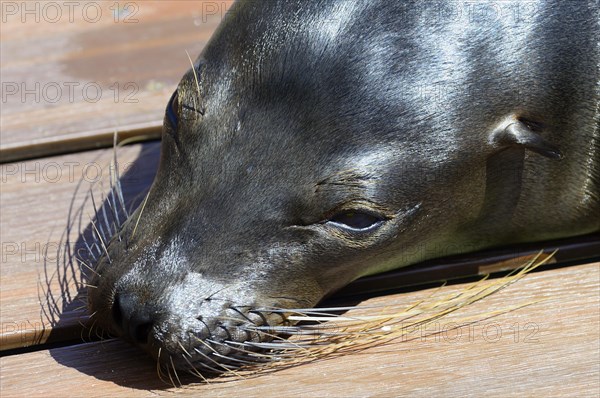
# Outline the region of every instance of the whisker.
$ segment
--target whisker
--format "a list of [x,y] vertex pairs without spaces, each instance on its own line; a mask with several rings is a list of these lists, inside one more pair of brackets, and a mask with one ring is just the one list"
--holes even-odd
[[246,350],[240,347],[236,347],[236,345],[244,346],[246,344],[242,342],[236,342],[228,341],[227,344],[225,343],[209,339],[206,339],[206,341],[211,343],[225,346],[237,351],[245,355],[260,358],[268,358],[266,359],[272,358],[272,355],[265,353],[261,353],[253,351]]
[[[111,238],[112,237],[116,236],[119,240],[120,242],[121,238],[118,232],[119,228],[117,225],[117,221],[116,221],[118,217],[117,215],[117,211],[111,202],[110,196],[108,196],[106,200],[106,203],[109,208],[112,212],[112,226],[109,230],[111,234]],[[111,191],[111,195],[114,199],[114,195],[112,195],[112,189]]]
[[100,276],[91,265],[88,265],[86,261],[81,258],[77,256],[75,256],[76,260],[78,260],[79,264],[83,267],[94,273],[96,275]]
[[121,210],[125,213],[125,218],[129,217],[125,204],[122,187],[120,180],[120,175],[117,157],[118,137],[118,133],[115,129],[113,141],[113,161],[115,166],[114,171],[115,169],[115,178],[117,190],[118,197],[121,204]]
[[143,212],[145,208],[150,192],[150,190],[146,195],[141,207],[140,212],[137,219],[131,235],[130,240],[132,240],[135,234],[140,220]]
[[[96,218],[97,226],[94,232],[97,239],[97,241],[107,241],[107,235],[103,228],[102,224],[100,219],[99,219],[97,215]],[[90,222],[94,222],[94,221],[90,216]]]
[[[266,343],[246,342],[247,345],[252,346],[263,349],[283,349],[281,348],[288,349],[305,349],[310,347],[310,345],[303,346],[298,344],[292,343],[281,342],[273,343]],[[227,343],[231,343],[228,340]]]
[[[226,372],[230,372],[237,376],[241,376],[235,372],[231,367],[225,364],[222,364],[216,361],[203,353],[199,350],[195,348],[195,351],[219,367],[223,368]],[[219,354],[218,353],[211,345],[200,339],[200,342],[208,348],[215,353]]]
[[[81,237],[87,251],[87,254],[91,257],[94,262],[97,262],[98,259],[97,258],[94,254],[92,249],[88,243],[84,235],[82,233]],[[99,252],[99,255],[101,255],[101,252]],[[96,247],[97,249],[97,244]]]
[[[202,97],[199,82],[199,80],[196,69],[190,56],[187,50],[185,51],[191,66],[191,68],[193,72],[194,77],[197,90],[198,98],[199,102],[200,101]],[[203,113],[201,112],[197,112],[202,115]]]
[[[108,232],[110,232],[111,228],[108,215],[106,211],[106,206],[102,206],[101,205],[100,210],[102,214],[102,218],[106,226]],[[102,224],[101,219],[98,218],[98,214],[96,214],[96,220],[99,226],[102,228]],[[102,201],[107,203],[110,207],[110,203],[106,198],[105,200],[104,195],[101,195]],[[105,241],[108,241],[107,237],[110,236],[103,231],[103,237]],[[92,200],[94,204],[94,199],[92,195]]]
[[244,329],[257,332],[276,333],[292,335],[314,335],[323,334],[322,330],[321,325],[306,325],[301,327],[297,326],[260,326],[244,328]]
[[171,365],[173,369],[173,372],[180,386],[182,385],[181,380],[180,380],[175,366],[173,362],[172,356],[170,354],[169,358]]
[[159,347],[158,351],[157,360],[156,366],[157,374],[160,380],[166,384],[168,384],[164,378],[163,379],[162,368],[160,358],[162,351],[162,347]]
[[82,286],[87,288],[91,288],[96,289],[98,288],[98,286],[90,284],[88,284],[84,283]]
[[206,341],[212,344],[219,345],[239,352],[245,355],[245,354],[252,353],[252,351],[249,351],[241,349],[237,347],[232,346],[225,343],[210,339],[206,339]]
[[[100,241],[102,245],[102,246],[107,257],[109,263],[112,263],[110,256],[108,252],[107,247],[103,239],[101,238],[100,237]],[[94,221],[91,221],[91,224],[94,229],[94,230],[98,231],[98,229],[97,229]]]
[[214,353],[213,355],[226,360],[236,362],[241,364],[250,365],[254,364],[253,362],[247,361],[233,357],[228,356],[218,353]]
[[192,357],[192,356],[185,348],[181,343],[182,342],[178,342],[178,346],[182,349],[187,356]]
[[195,351],[203,357],[215,363],[221,367],[223,367],[225,370],[213,368],[213,367],[203,362],[199,362],[198,365],[202,366],[216,373],[222,373],[225,371],[229,371],[227,368],[220,364],[219,364],[211,358],[209,358],[206,354],[202,353],[199,349],[195,348],[194,347],[194,351]]
[[189,365],[191,369],[189,369],[189,371],[190,373],[199,377],[205,382],[208,384],[210,384],[209,380],[199,372],[195,365],[193,365],[185,355],[181,355],[184,359]]

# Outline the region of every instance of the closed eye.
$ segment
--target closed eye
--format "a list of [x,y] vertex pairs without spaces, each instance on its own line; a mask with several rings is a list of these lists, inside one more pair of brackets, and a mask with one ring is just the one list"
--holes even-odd
[[327,221],[328,224],[348,230],[356,232],[362,232],[374,230],[383,224],[385,220],[383,217],[361,211],[345,211],[336,214]]
[[177,131],[178,119],[177,115],[178,105],[178,91],[176,90],[172,95],[168,103],[166,110],[166,115],[173,129]]

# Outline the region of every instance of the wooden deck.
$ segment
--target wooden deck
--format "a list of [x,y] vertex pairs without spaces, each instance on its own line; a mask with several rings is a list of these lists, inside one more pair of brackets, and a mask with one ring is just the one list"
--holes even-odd
[[[98,198],[108,185],[114,131],[120,131],[120,138],[137,137],[148,141],[119,148],[118,159],[128,200],[134,202],[148,188],[156,169],[160,143],[150,139],[158,137],[166,102],[189,63],[185,50],[195,57],[211,35],[230,2],[146,1],[131,3],[131,8],[108,9],[114,2],[88,2],[75,9],[72,23],[67,8],[55,23],[52,10],[39,3],[39,24],[33,14],[23,14],[21,2],[2,2],[3,21],[0,26],[2,98],[0,141],[1,176],[0,203],[0,239],[1,243],[0,284],[0,396],[146,396],[179,394],[193,396],[427,396],[600,396],[600,262],[544,270],[530,274],[521,281],[446,318],[441,319],[406,338],[358,352],[255,377],[173,388],[158,379],[154,363],[138,350],[117,340],[92,341],[81,325],[87,321],[81,302],[81,275],[67,255],[81,245],[80,235],[94,215],[89,190]],[[360,304],[395,303],[403,307],[428,296],[432,290],[414,288],[408,292],[372,296]],[[535,301],[540,302],[492,318],[482,319],[492,310]],[[455,328],[457,322],[470,316],[481,318],[480,322]],[[466,285],[456,284],[440,288],[443,293],[459,292]],[[102,6],[102,17],[93,21],[92,7]],[[102,95],[97,99],[94,89],[99,88]],[[84,18],[81,10],[89,4]]]

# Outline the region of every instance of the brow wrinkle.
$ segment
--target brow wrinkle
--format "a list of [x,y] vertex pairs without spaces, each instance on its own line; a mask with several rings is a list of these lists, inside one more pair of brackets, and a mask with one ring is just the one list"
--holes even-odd
[[353,188],[366,188],[376,180],[379,178],[373,173],[366,173],[366,172],[354,169],[349,169],[338,172],[326,177],[315,184],[316,186],[316,190],[325,189],[329,186],[341,186]]

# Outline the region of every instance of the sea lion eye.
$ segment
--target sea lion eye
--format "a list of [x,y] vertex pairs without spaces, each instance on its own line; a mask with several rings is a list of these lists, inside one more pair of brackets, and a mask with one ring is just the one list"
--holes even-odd
[[328,223],[347,229],[354,231],[366,231],[377,228],[383,224],[384,220],[383,218],[372,214],[360,211],[344,211],[335,215],[328,220]]
[[175,130],[177,129],[178,119],[177,115],[179,106],[178,101],[178,92],[179,91],[175,90],[170,99],[167,106],[166,110],[166,114],[169,121],[173,129]]

